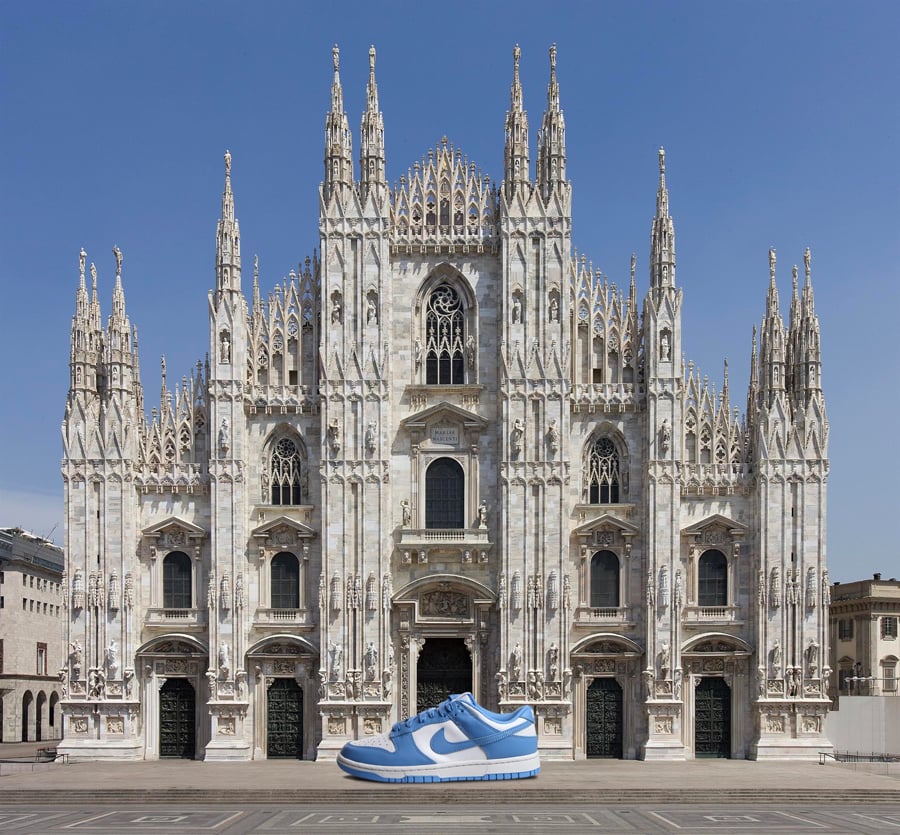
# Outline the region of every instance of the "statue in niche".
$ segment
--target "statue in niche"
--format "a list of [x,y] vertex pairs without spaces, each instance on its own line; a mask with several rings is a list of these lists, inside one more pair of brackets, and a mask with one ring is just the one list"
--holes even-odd
[[513,297],[512,306],[512,324],[518,324],[522,322],[522,303],[519,295],[515,294]]
[[409,500],[403,499],[401,502],[402,524],[404,528],[409,528],[411,524],[411,509]]
[[109,679],[115,679],[117,675],[119,666],[118,657],[118,652],[115,640],[113,638],[107,647],[105,661]]
[[365,443],[366,449],[369,454],[374,454],[376,450],[376,437],[377,425],[374,420],[368,423],[365,435]]
[[229,648],[226,642],[223,640],[220,644],[217,658],[220,676],[224,679],[228,676],[230,669]]
[[549,681],[553,682],[558,681],[559,675],[559,650],[554,641],[552,642],[548,650],[548,674]]
[[377,308],[374,294],[370,294],[367,299],[366,320],[367,325],[376,325],[378,322]]
[[554,453],[558,451],[560,443],[560,435],[556,419],[552,419],[547,430],[547,440],[550,451]]
[[97,668],[89,670],[88,689],[88,699],[102,699],[105,690],[106,678],[102,669]]
[[223,330],[220,335],[220,363],[231,363],[231,345],[228,332]]
[[809,678],[818,678],[819,653],[819,646],[815,639],[810,639],[805,652],[807,665],[807,673]]
[[523,656],[522,648],[519,642],[516,642],[512,651],[510,662],[510,672],[512,681],[516,682],[521,681]]
[[516,418],[513,425],[510,438],[511,452],[512,450],[513,455],[518,455],[522,450],[524,434],[524,423],[520,418]]
[[508,689],[507,678],[506,673],[501,671],[495,675],[495,680],[497,685],[498,701],[506,701]]
[[782,655],[782,651],[780,642],[777,638],[773,645],[771,652],[772,678],[779,678],[781,673]]
[[365,654],[364,659],[366,671],[366,678],[369,682],[375,679],[375,671],[378,660],[378,651],[373,642],[369,642]]
[[328,442],[333,454],[337,455],[341,449],[341,445],[339,437],[340,429],[340,425],[338,419],[334,418],[328,426],[327,429]]
[[341,679],[342,675],[342,663],[343,655],[341,647],[332,642],[329,649],[329,653],[331,657],[331,681],[337,681]]
[[71,643],[71,650],[69,655],[72,671],[72,678],[75,680],[79,680],[81,676],[81,669],[83,649],[80,643],[77,639]]
[[331,324],[340,324],[342,321],[342,307],[339,294],[336,294],[333,298],[332,302],[331,319]]
[[559,304],[555,296],[551,296],[549,306],[549,322],[559,322]]
[[664,455],[668,453],[671,446],[672,434],[671,425],[668,418],[665,418],[661,426],[660,433],[660,444],[661,450]]
[[474,335],[469,334],[466,341],[466,348],[465,348],[468,367],[471,369],[475,369],[476,353],[476,345]]
[[668,677],[670,666],[670,648],[668,642],[664,641],[662,644],[658,654],[659,676],[661,680],[666,680]]
[[415,341],[414,350],[414,356],[415,366],[417,370],[421,366],[424,350],[421,340],[417,338]]
[[483,529],[487,527],[487,510],[486,501],[482,500],[479,506],[478,511],[478,525],[479,529]]
[[668,331],[663,331],[660,338],[660,360],[665,362],[670,360],[671,348],[670,339]]
[[227,418],[223,418],[218,435],[218,443],[220,452],[223,457],[226,456],[230,448],[228,435],[229,431],[229,427]]

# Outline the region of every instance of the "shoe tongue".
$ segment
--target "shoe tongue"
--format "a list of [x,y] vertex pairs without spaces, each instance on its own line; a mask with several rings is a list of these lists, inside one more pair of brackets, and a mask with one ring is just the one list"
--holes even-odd
[[460,694],[454,694],[450,696],[450,701],[454,702],[459,701],[463,701],[469,704],[477,704],[471,692],[468,692]]

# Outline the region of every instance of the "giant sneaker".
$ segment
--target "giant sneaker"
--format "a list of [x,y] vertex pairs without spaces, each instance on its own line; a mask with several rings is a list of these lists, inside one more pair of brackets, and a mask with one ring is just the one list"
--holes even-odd
[[532,707],[524,706],[509,714],[492,713],[479,706],[470,693],[452,696],[441,704],[393,726],[390,732],[346,743],[337,758],[338,766],[353,776],[376,781],[409,783],[480,780],[504,780],[536,776],[540,769]]

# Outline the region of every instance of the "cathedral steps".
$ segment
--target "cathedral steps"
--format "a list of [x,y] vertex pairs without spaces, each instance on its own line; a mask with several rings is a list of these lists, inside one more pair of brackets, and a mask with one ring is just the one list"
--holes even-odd
[[209,804],[226,805],[269,804],[288,806],[343,804],[483,804],[496,805],[535,804],[554,805],[564,799],[568,805],[701,804],[766,803],[780,806],[809,803],[846,804],[900,803],[900,781],[894,777],[811,763],[761,763],[719,760],[657,763],[630,761],[585,761],[545,764],[539,777],[521,781],[398,785],[369,783],[340,775],[333,764],[283,761],[216,764],[185,761],[121,763],[99,762],[51,766],[52,774],[43,773],[11,775],[0,780],[0,804],[59,805]]

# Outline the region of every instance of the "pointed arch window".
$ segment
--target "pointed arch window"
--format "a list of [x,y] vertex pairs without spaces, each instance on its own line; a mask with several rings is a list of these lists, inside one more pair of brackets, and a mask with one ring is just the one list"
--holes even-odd
[[294,554],[287,552],[280,552],[271,561],[271,609],[300,609],[300,570],[298,558]]
[[426,495],[426,514],[425,527],[429,529],[461,529],[465,527],[464,511],[465,483],[463,470],[459,463],[449,458],[440,458],[433,462],[427,470],[425,483]]
[[700,556],[698,575],[698,606],[703,607],[723,607],[728,605],[728,595],[727,580],[728,566],[726,557],[722,552],[714,549],[705,552]]
[[426,308],[426,385],[460,385],[464,383],[465,370],[464,353],[466,338],[466,329],[464,305],[457,291],[448,284],[444,283],[435,288],[428,297]]
[[607,550],[596,552],[591,560],[590,577],[590,604],[592,608],[618,608],[620,604],[620,567],[619,560],[615,553]]
[[166,555],[163,564],[163,606],[167,609],[188,609],[193,607],[192,592],[192,567],[190,558],[184,552],[174,551]]
[[297,443],[289,438],[281,438],[275,444],[272,450],[269,475],[272,505],[302,505],[303,493],[304,461]]
[[618,451],[614,443],[609,438],[601,437],[594,444],[590,451],[588,465],[589,504],[614,504],[620,501],[620,459]]

